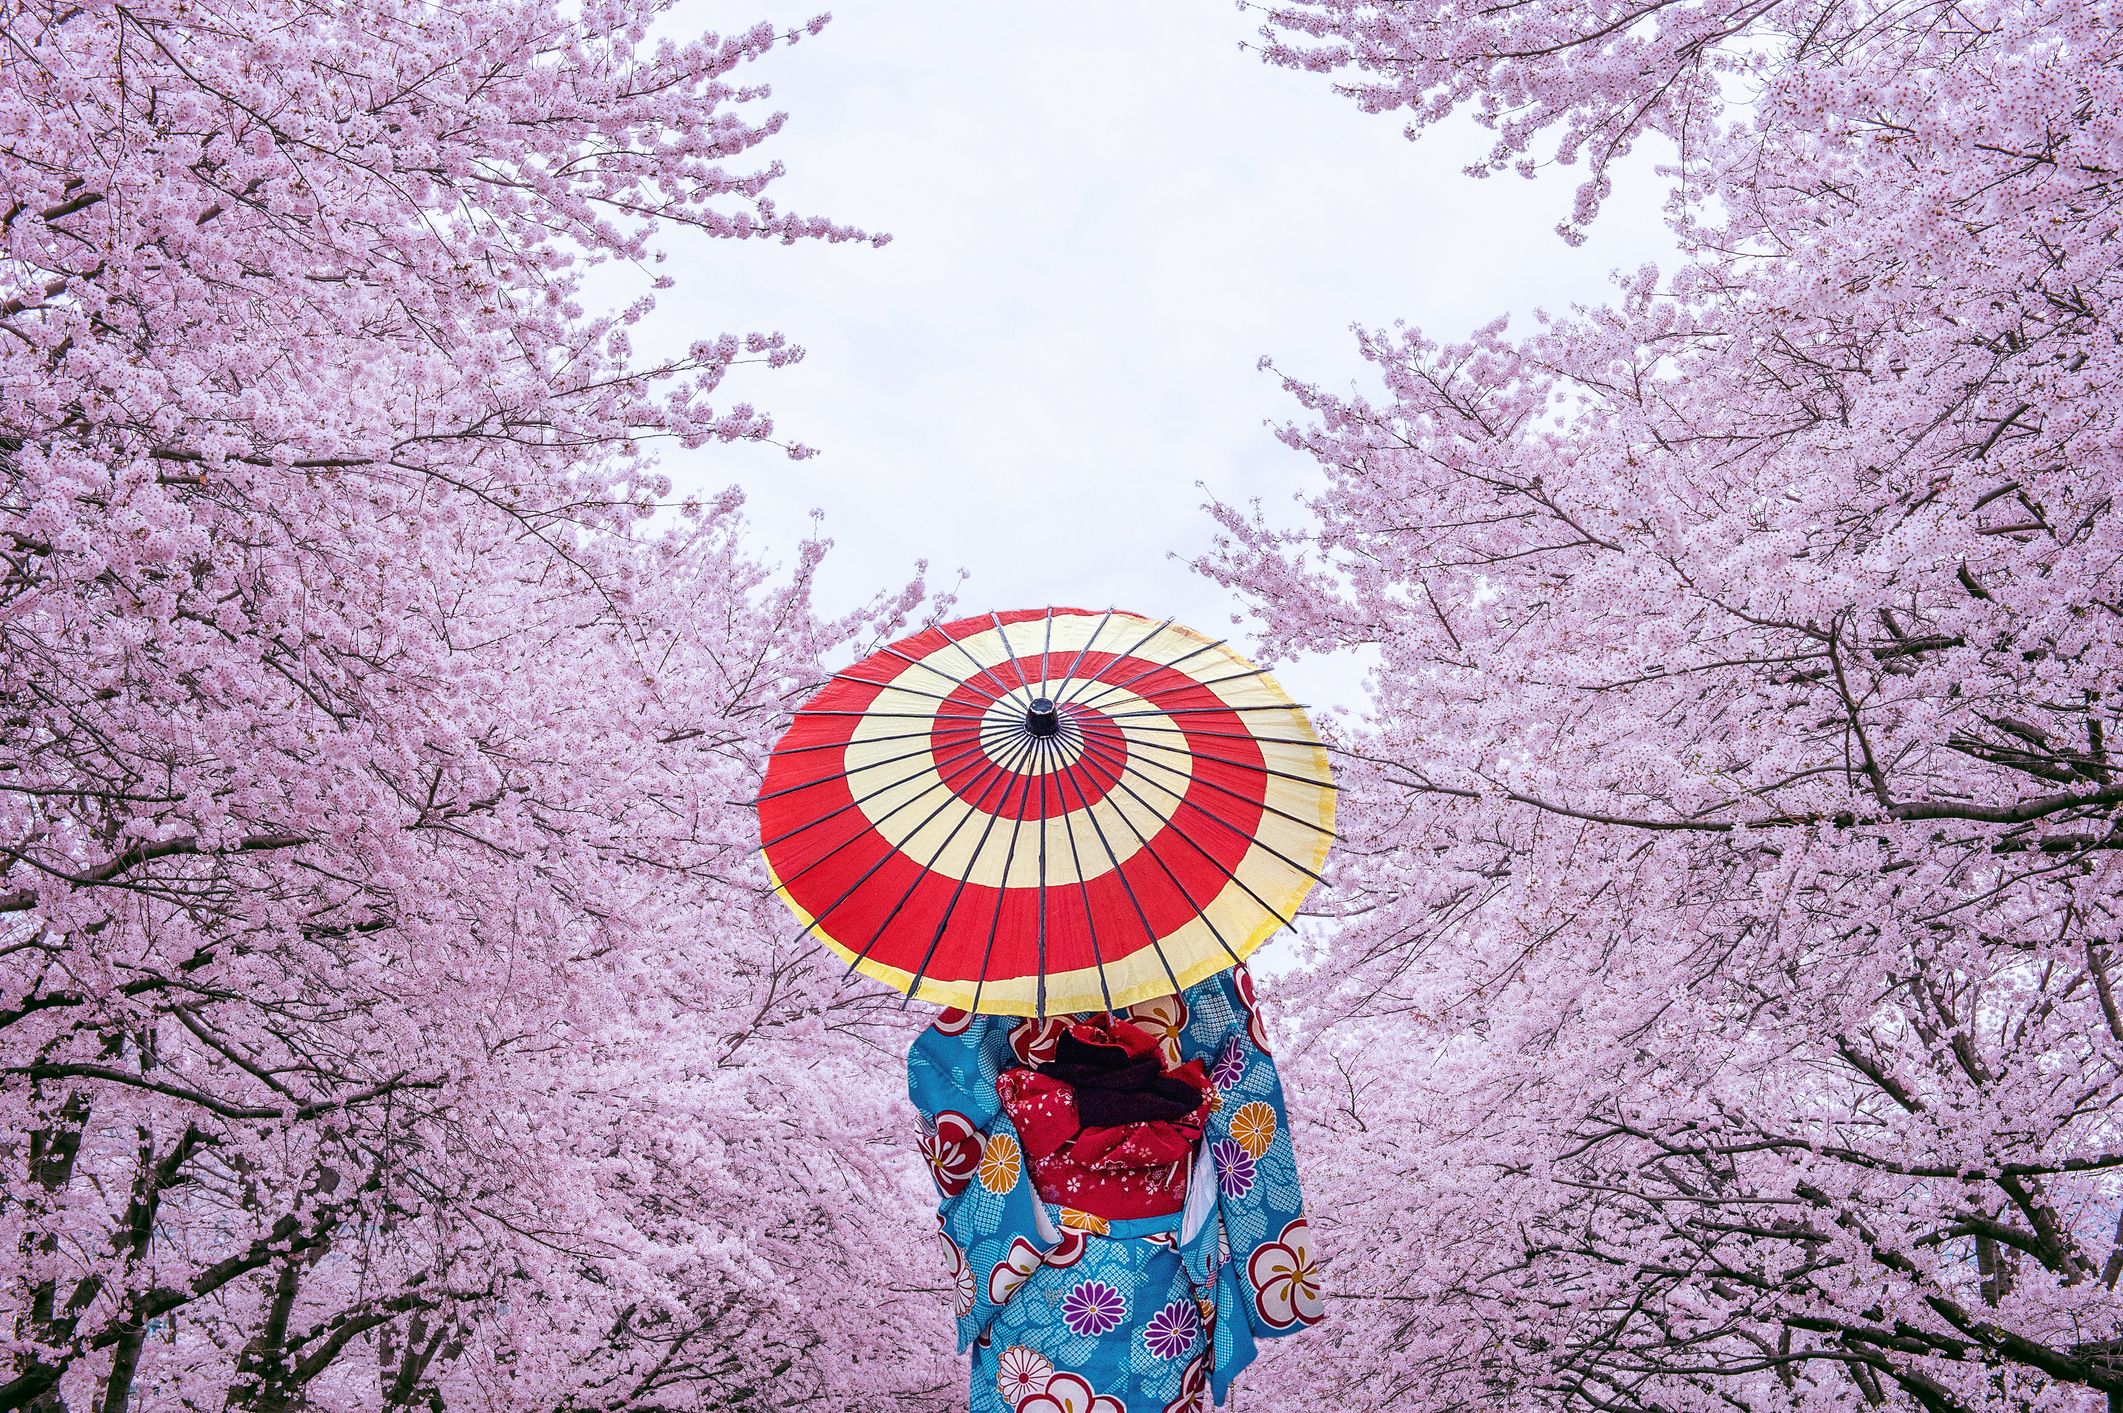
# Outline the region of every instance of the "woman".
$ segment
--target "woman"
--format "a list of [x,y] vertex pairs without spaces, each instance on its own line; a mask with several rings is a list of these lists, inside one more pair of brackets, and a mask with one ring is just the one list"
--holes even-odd
[[1250,979],[1242,967],[1112,1015],[1031,1019],[947,1011],[917,1039],[909,1054],[909,1092],[926,1129],[923,1147],[938,1185],[940,1240],[951,1280],[961,1350],[972,1348],[971,1413],[1195,1413],[1207,1393],[1221,1405],[1232,1378],[1253,1359],[1257,1340],[1291,1333],[1321,1318],[1320,1293],[1279,1082],[1258,1018]]

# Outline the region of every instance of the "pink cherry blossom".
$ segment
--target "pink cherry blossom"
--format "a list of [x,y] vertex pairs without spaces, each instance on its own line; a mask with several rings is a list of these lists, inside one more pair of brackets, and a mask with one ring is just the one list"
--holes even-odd
[[6,744],[0,755],[0,1246],[1,1408],[589,1408],[722,1406],[778,1368],[779,1396],[838,1406],[935,1381],[887,1351],[947,1344],[947,1304],[912,1298],[884,1313],[861,1269],[884,1248],[850,1213],[904,1210],[892,1263],[938,1280],[913,1218],[919,1167],[872,1057],[905,1033],[834,979],[764,888],[748,806],[778,713],[920,603],[917,585],[835,618],[811,602],[822,542],[770,563],[747,548],[737,495],[680,503],[650,457],[657,446],[780,436],[746,395],[800,350],[777,332],[705,333],[674,358],[637,358],[628,341],[648,306],[591,314],[582,278],[598,262],[654,269],[663,237],[792,240],[862,238],[859,231],[778,206],[767,143],[782,122],[746,69],[793,36],[764,25],[693,38],[659,0],[296,6],[240,0],[25,4],[9,9],[0,54],[0,676]]
[[2112,743],[2123,700],[2123,377],[2114,173],[2123,169],[2123,15],[2111,0],[1979,0],[1979,4],[1563,0],[1471,7],[1440,0],[1290,0],[1269,12],[1268,60],[1325,74],[1367,111],[1403,113],[1416,131],[1468,112],[1497,132],[1490,169],[1554,158],[1590,170],[1570,228],[1592,218],[1621,152],[1663,152],[1680,263],[1621,275],[1611,304],[1446,339],[1403,324],[1360,333],[1368,385],[1341,393],[1287,376],[1301,415],[1282,435],[1319,473],[1294,527],[1266,508],[1218,506],[1224,540],[1203,566],[1262,611],[1274,648],[1375,653],[1371,712],[1337,724],[1345,843],[1322,906],[1343,914],[1314,973],[1283,984],[1300,1050],[1287,1069],[1330,1286],[1329,1341],[1262,1366],[1290,1408],[1324,1378],[1348,1408],[2067,1410],[2120,1398],[2123,1013],[2115,1003],[2123,802]]

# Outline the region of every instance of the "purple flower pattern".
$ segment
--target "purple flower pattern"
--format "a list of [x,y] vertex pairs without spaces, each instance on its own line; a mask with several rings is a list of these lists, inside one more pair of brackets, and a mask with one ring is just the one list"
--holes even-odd
[[1202,1334],[1198,1310],[1191,1300],[1176,1300],[1163,1307],[1149,1321],[1143,1336],[1145,1346],[1154,1357],[1163,1360],[1172,1360],[1184,1357],[1192,1351]]
[[1087,1337],[1100,1336],[1117,1327],[1126,1317],[1126,1304],[1121,1292],[1113,1286],[1102,1281],[1084,1281],[1072,1288],[1062,1301],[1062,1318],[1067,1327],[1076,1334]]
[[1253,1186],[1256,1174],[1255,1160],[1241,1145],[1229,1138],[1219,1140],[1211,1146],[1211,1154],[1215,1165],[1219,1190],[1226,1198],[1234,1199],[1242,1198]]
[[1226,1046],[1211,1070],[1211,1080],[1218,1091],[1228,1091],[1236,1085],[1244,1074],[1246,1063],[1238,1038],[1234,1036]]

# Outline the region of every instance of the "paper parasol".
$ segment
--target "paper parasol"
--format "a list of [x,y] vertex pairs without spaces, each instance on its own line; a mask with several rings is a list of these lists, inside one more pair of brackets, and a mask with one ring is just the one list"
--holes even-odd
[[1333,835],[1334,794],[1328,757],[1303,710],[1265,673],[1224,645],[1176,624],[1124,612],[1049,608],[960,619],[894,643],[838,674],[799,710],[772,755],[758,804],[763,850],[774,887],[812,933],[851,967],[920,999],[968,1011],[1039,1016],[1111,1009],[1180,990],[1239,961],[1289,921],[1317,879]]

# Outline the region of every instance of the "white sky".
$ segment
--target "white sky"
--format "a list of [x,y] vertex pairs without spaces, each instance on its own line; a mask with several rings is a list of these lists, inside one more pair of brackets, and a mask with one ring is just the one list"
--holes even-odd
[[[715,447],[666,457],[682,491],[744,485],[759,542],[783,559],[819,509],[835,545],[822,577],[828,607],[844,608],[928,558],[937,585],[966,568],[962,612],[1062,603],[1172,616],[1221,637],[1237,605],[1170,555],[1199,553],[1212,533],[1204,496],[1257,497],[1292,520],[1291,494],[1314,483],[1309,461],[1279,444],[1267,427],[1296,411],[1258,357],[1330,387],[1371,389],[1348,326],[1407,322],[1453,338],[1506,311],[1524,329],[1533,310],[1608,299],[1607,271],[1671,257],[1648,165],[1630,173],[1585,247],[1570,249],[1554,233],[1581,172],[1474,180],[1459,173],[1488,136],[1471,125],[1407,142],[1400,117],[1363,115],[1320,77],[1269,68],[1238,48],[1257,23],[1226,0],[1075,0],[1061,7],[876,0],[838,13],[823,33],[752,67],[790,121],[763,150],[789,169],[772,193],[781,206],[894,234],[887,248],[667,240],[676,278],[640,341],[644,353],[723,331],[778,328],[808,351],[801,364],[731,379],[725,393],[772,412],[780,435],[821,449],[817,459],[790,463],[776,449]],[[698,29],[801,21],[817,6],[767,0],[694,0],[679,23]],[[1278,674],[1302,701],[1352,705],[1360,695],[1357,665],[1307,660]]]

